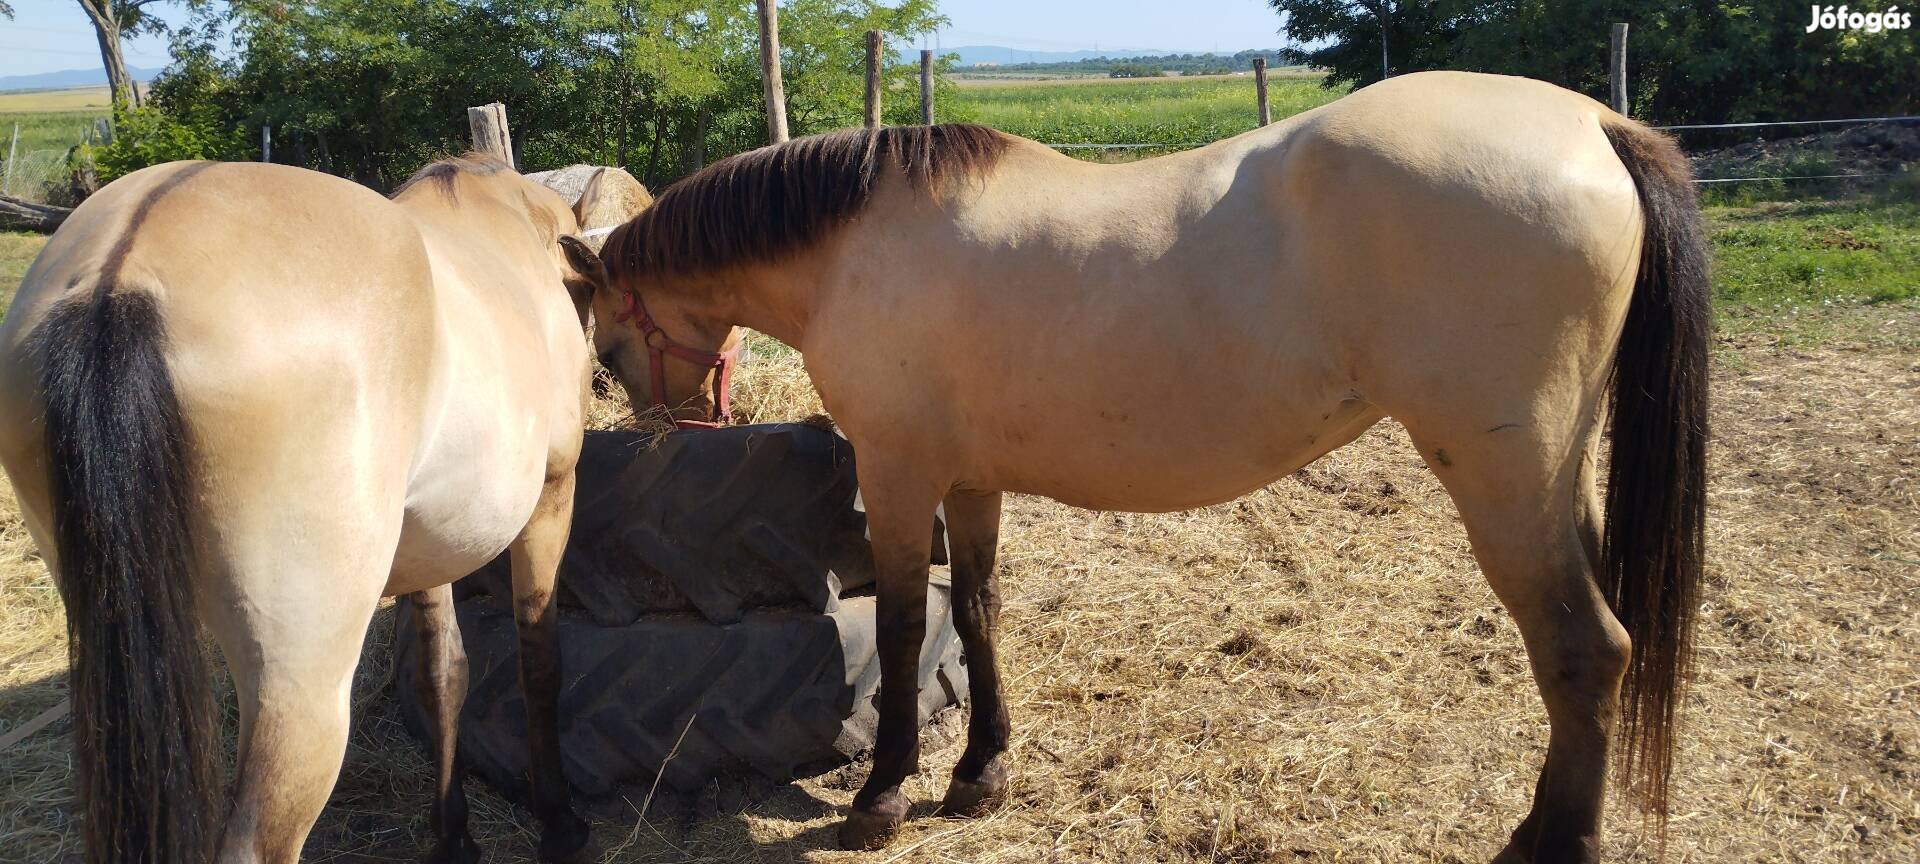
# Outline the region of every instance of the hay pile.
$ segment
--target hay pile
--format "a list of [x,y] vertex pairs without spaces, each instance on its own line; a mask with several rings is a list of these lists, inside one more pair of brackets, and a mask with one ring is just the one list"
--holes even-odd
[[[1514,628],[1478,575],[1448,499],[1391,422],[1301,473],[1236,503],[1160,517],[1082,512],[1030,497],[1009,499],[1001,558],[1008,605],[1002,637],[1016,734],[1013,801],[1003,812],[974,822],[918,818],[885,853],[831,852],[834,826],[864,775],[859,765],[790,786],[720,785],[688,799],[647,801],[645,788],[596,812],[599,841],[623,861],[1035,862],[1040,861],[1486,861],[1523,814],[1546,743],[1546,723]],[[1920,411],[1920,310],[1873,308],[1832,313],[1874,317],[1871,340],[1796,351],[1762,340],[1723,344],[1716,362],[1710,581],[1700,635],[1700,678],[1687,705],[1668,861],[1910,862],[1920,856]],[[428,761],[400,728],[389,689],[386,613],[373,627],[356,690],[356,727],[342,780],[309,845],[309,861],[412,860],[427,842]],[[0,497],[0,725],[6,729],[60,698],[63,651],[58,604],[8,497]],[[54,861],[74,854],[63,723],[0,758],[0,861]],[[820,410],[794,357],[757,341],[758,358],[740,371],[736,404],[746,421],[798,418]],[[475,785],[474,831],[493,862],[531,860],[532,819]],[[1613,803],[1607,860],[1651,861],[1656,851],[1627,804]],[[936,802],[960,745],[928,751],[908,790],[917,802]],[[634,421],[611,399],[595,410],[600,422]]]

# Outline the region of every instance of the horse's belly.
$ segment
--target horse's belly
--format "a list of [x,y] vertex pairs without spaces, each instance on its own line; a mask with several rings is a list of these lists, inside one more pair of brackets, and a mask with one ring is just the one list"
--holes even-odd
[[[1210,429],[1208,419],[1195,415],[1144,420],[1111,415],[1077,435],[1030,432],[1009,434],[990,461],[997,467],[987,485],[1004,490],[1045,496],[1079,508],[1134,512],[1171,512],[1218,504],[1247,494],[1290,474],[1352,440],[1381,418],[1378,408],[1354,398],[1329,408],[1265,411],[1262,422]],[[1031,427],[1065,429],[1065,423]]]
[[444,434],[419,466],[410,485],[401,537],[386,592],[390,595],[409,593],[453,581],[475,571],[500,554],[523,530],[534,511],[544,484],[547,450],[545,433],[530,416],[525,423],[528,429],[497,431],[489,435]]

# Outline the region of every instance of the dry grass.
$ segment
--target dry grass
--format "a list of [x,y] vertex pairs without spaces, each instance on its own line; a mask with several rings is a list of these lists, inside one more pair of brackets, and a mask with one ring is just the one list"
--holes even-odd
[[[831,852],[832,828],[862,777],[858,766],[785,787],[725,783],[689,799],[653,800],[645,822],[634,819],[648,789],[598,808],[599,841],[622,861],[1032,862],[1041,861],[1485,861],[1524,811],[1547,737],[1543,714],[1513,627],[1478,575],[1449,501],[1391,423],[1293,477],[1233,504],[1164,517],[1087,512],[1028,497],[1009,501],[1001,556],[1008,603],[1003,642],[1016,729],[1013,803],[981,821],[917,818],[887,853]],[[1887,340],[1796,349],[1756,335],[1722,345],[1717,358],[1710,585],[1700,638],[1700,676],[1687,708],[1669,861],[1908,862],[1920,857],[1920,424],[1920,361],[1912,352],[1920,309],[1882,307],[1832,313],[1881,316]],[[342,779],[308,849],[312,861],[411,860],[425,844],[428,766],[387,695],[389,632],[384,618],[375,624],[357,686],[355,735]],[[0,498],[0,717],[6,729],[60,699],[63,658],[58,605],[9,498]],[[0,755],[0,861],[58,861],[74,853],[63,723]],[[741,413],[751,421],[798,417],[818,410],[796,360],[764,345],[738,379]],[[528,860],[531,819],[489,792],[475,789],[475,831],[493,862]],[[1623,801],[1610,813],[1609,860],[1652,861],[1655,848]],[[907,791],[919,802],[936,800],[959,745],[930,750]],[[625,422],[627,411],[604,407],[600,422]]]

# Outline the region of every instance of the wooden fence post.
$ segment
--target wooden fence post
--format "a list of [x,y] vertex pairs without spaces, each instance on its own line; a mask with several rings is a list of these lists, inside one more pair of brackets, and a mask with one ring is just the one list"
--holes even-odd
[[514,164],[513,153],[505,107],[503,103],[495,102],[468,109],[471,136],[475,150],[501,159],[510,165]]
[[933,125],[935,121],[934,108],[934,55],[932,50],[923,49],[920,53],[921,122],[925,125]]
[[1629,27],[1628,23],[1613,23],[1611,29],[1610,50],[1608,66],[1612,107],[1618,113],[1624,116],[1629,114],[1627,83],[1627,40]]
[[881,55],[884,45],[884,39],[880,30],[867,30],[866,39],[866,68],[865,127],[870,129],[879,128],[882,124],[882,96],[881,89],[883,61]]
[[1256,57],[1253,61],[1258,103],[1259,126],[1264,127],[1271,123],[1271,113],[1267,75],[1268,66],[1267,61],[1264,57]]
[[780,59],[777,0],[757,0],[760,31],[760,57],[763,81],[763,93],[766,106],[770,143],[778,144],[789,140],[789,136]]
[[262,152],[260,162],[271,162],[271,125],[263,125],[261,132],[261,148]]
[[0,182],[0,195],[10,194],[10,185],[11,175],[14,171],[19,129],[19,124],[15,122],[13,130],[5,172],[5,180]]

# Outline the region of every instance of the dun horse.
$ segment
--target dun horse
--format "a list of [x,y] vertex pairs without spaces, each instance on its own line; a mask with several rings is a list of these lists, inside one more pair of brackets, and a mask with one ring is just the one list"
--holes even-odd
[[[968,740],[944,800],[948,812],[976,813],[1005,797],[1009,727],[993,640],[1000,608],[993,569],[1003,491],[1037,494],[1096,510],[1170,511],[1227,501],[1295,471],[1389,416],[1401,422],[1458,507],[1482,570],[1518,624],[1552,725],[1533,807],[1497,859],[1502,862],[1595,861],[1613,726],[1622,725],[1624,775],[1639,775],[1649,809],[1664,812],[1677,690],[1685,675],[1703,544],[1707,299],[1703,236],[1686,161],[1669,140],[1583,96],[1524,79],[1437,72],[1396,78],[1280,124],[1190,152],[1120,166],[1079,163],[1031,142],[965,124],[847,132],[800,140],[722,161],[667,191],[652,208],[610,236],[603,252],[609,289],[592,300],[602,321],[631,308],[647,329],[599,327],[595,347],[637,402],[693,400],[685,415],[706,414],[715,357],[738,325],[758,329],[800,350],[823,401],[856,447],[877,567],[883,683],[874,767],[839,835],[849,848],[884,845],[909,810],[898,784],[918,767],[914,682],[930,560],[925,525],[944,500],[951,535],[956,622],[968,657],[972,706]],[[1612,448],[1604,501],[1598,496],[1596,458],[1609,416]],[[658,350],[677,345],[700,362]]]
[[[448,584],[510,548],[531,743],[531,790],[546,859],[575,857],[588,841],[585,823],[573,813],[558,759],[554,576],[568,532],[589,359],[578,317],[597,263],[560,242],[577,220],[556,195],[495,162],[463,158],[428,166],[390,200],[344,180],[276,165],[177,163],[146,169],[110,185],[78,208],[33,264],[0,331],[0,456],[68,608],[78,774],[89,862],[293,862],[330,793],[347,744],[350,680],[368,624],[382,595],[412,595],[421,618],[423,702],[434,707],[437,736],[436,861],[475,861],[454,742],[467,674]],[[230,809],[223,809],[215,721],[200,625],[215,636],[235,679],[240,711],[239,773]]]

